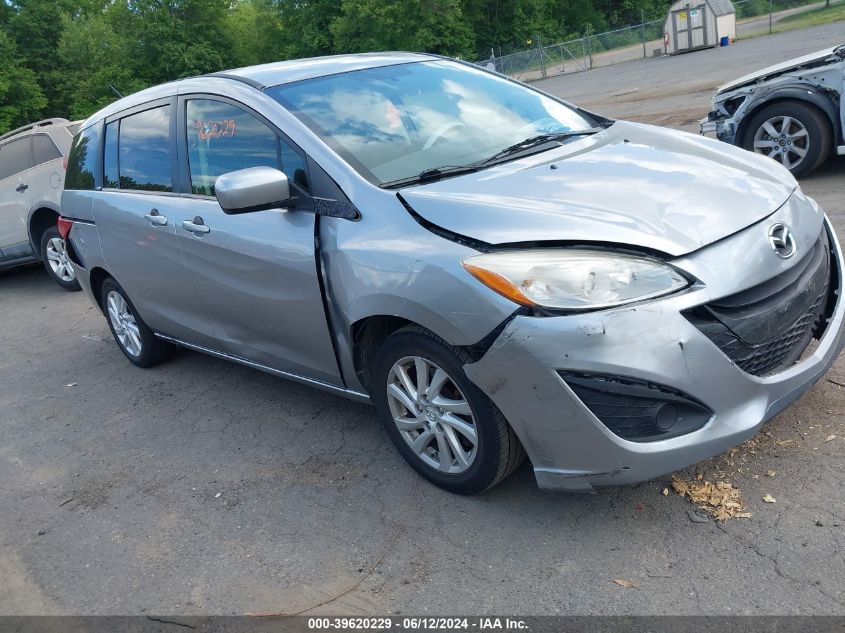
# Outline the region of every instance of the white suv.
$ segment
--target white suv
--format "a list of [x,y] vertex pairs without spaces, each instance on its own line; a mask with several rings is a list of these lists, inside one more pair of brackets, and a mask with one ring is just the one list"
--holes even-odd
[[60,237],[57,227],[67,157],[78,123],[56,118],[27,125],[0,136],[0,269],[39,261],[43,262],[48,273],[61,287],[70,290],[80,290],[75,274],[67,258],[64,240]]

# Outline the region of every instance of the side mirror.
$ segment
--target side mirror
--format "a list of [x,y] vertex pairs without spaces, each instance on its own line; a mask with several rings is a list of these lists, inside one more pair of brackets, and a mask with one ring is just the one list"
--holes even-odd
[[285,207],[289,205],[291,198],[289,181],[286,175],[279,170],[271,167],[260,166],[234,171],[220,176],[216,179],[214,187],[217,200],[224,212],[231,215]]

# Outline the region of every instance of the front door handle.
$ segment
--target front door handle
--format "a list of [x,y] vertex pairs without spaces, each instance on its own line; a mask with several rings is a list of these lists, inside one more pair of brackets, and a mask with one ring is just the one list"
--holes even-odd
[[157,209],[152,209],[148,215],[147,213],[144,217],[151,226],[166,226],[168,221],[167,217],[161,215]]
[[182,228],[197,235],[209,233],[211,229],[206,225],[201,217],[196,216],[193,221],[182,221]]
[[17,192],[23,192],[27,190],[28,189],[28,185],[24,184],[20,184],[16,189]]

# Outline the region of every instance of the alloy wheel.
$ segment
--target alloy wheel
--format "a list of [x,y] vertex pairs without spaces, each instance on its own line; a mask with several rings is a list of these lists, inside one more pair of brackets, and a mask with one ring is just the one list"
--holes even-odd
[[807,129],[799,120],[789,116],[775,116],[764,122],[756,131],[753,144],[754,151],[779,161],[788,169],[793,170],[803,162],[810,148],[810,139]]
[[46,247],[46,252],[47,260],[53,273],[62,281],[68,283],[75,280],[75,273],[68,257],[65,240],[55,237],[48,240]]
[[140,356],[142,347],[140,331],[135,318],[128,304],[122,295],[116,291],[109,291],[107,298],[107,309],[110,321],[116,336],[120,344],[128,354],[134,357]]
[[471,467],[476,457],[478,441],[476,421],[468,401],[447,372],[431,361],[419,356],[410,356],[401,359],[395,363],[388,374],[387,399],[392,417],[403,438],[422,462],[441,472],[449,474],[461,474]]

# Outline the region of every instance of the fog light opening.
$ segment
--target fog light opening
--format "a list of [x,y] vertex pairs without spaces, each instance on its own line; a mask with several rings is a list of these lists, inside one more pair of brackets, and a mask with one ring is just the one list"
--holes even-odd
[[661,406],[656,413],[654,417],[654,421],[656,426],[660,431],[665,432],[669,431],[674,426],[678,419],[678,413],[675,404],[666,404]]

